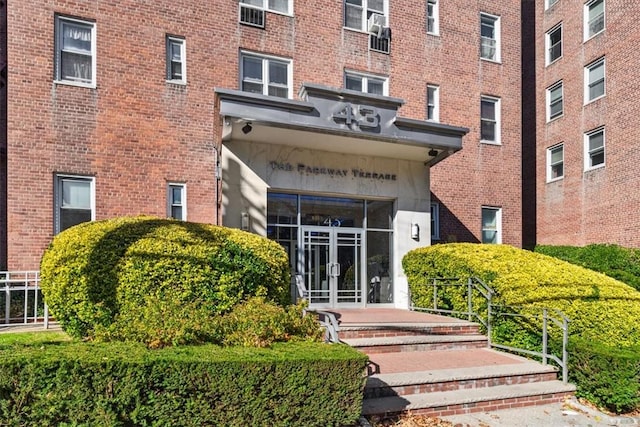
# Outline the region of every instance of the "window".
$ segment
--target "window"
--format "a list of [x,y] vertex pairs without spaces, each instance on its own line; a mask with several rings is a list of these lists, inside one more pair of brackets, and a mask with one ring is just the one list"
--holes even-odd
[[550,121],[559,117],[563,115],[563,85],[561,81],[546,89],[547,113],[547,121]]
[[584,4],[584,36],[585,40],[590,38],[603,31],[605,27],[605,0],[592,0]]
[[431,240],[440,240],[439,223],[439,203],[431,203],[431,207],[430,211],[431,215]]
[[96,62],[95,57],[96,48],[95,23],[56,16],[55,25],[55,78],[57,82],[84,86],[95,87]]
[[179,220],[186,221],[187,217],[186,202],[186,184],[168,183],[167,204],[167,216]]
[[90,177],[59,175],[55,175],[54,194],[55,199],[54,226],[54,233],[56,234],[73,226],[81,223],[95,220],[95,201],[94,178]]
[[166,41],[166,77],[168,81],[175,83],[186,83],[186,55],[185,40],[181,38],[167,36]]
[[547,182],[557,180],[563,177],[564,173],[564,147],[562,143],[553,147],[547,149]]
[[604,128],[599,128],[585,134],[585,170],[587,170],[599,167],[604,166],[605,162],[605,139]]
[[558,0],[545,0],[545,8],[548,9],[550,8],[557,3]]
[[601,58],[596,61],[586,66],[584,70],[585,86],[585,103],[592,101],[605,95],[605,62],[604,58]]
[[439,86],[431,85],[427,85],[427,120],[439,122]]
[[480,48],[481,52],[481,58],[498,62],[500,61],[500,18],[498,17],[482,13],[480,16],[481,24],[481,44]]
[[546,50],[547,54],[546,59],[547,65],[550,64],[558,59],[562,56],[562,24],[559,24],[553,28],[546,33],[545,44],[546,42]]
[[351,72],[345,72],[345,87],[346,89],[358,91],[371,94],[387,96],[388,94],[388,78],[381,77],[362,74]]
[[497,244],[501,243],[501,209],[492,207],[482,207],[482,243],[486,243]]
[[437,35],[439,34],[439,19],[438,0],[427,0],[427,33]]
[[481,99],[481,142],[500,144],[500,98],[487,97],[483,96]]
[[388,5],[387,0],[344,0],[344,26],[352,29],[364,31],[368,30],[367,26],[369,17],[374,13],[385,16],[387,15]]
[[291,0],[240,0],[240,2],[246,4],[258,7],[259,8],[274,12],[277,12],[285,14],[291,14]]
[[241,53],[241,86],[243,91],[286,98],[291,98],[291,61],[286,59]]

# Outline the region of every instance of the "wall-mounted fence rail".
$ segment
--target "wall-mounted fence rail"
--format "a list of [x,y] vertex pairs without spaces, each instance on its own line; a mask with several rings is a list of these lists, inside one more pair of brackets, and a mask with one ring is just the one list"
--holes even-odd
[[0,274],[0,325],[5,326],[14,326],[32,324],[42,324],[47,329],[49,325],[49,318],[48,307],[44,302],[40,288],[40,277],[38,271],[2,271]]
[[[568,354],[567,350],[568,338],[568,326],[569,320],[564,314],[557,310],[542,309],[540,313],[528,314],[532,311],[516,307],[501,306],[493,303],[495,292],[478,278],[473,277],[464,280],[457,278],[442,278],[428,279],[423,286],[414,286],[410,298],[412,310],[466,318],[470,321],[478,322],[485,329],[489,347],[525,354],[540,358],[543,364],[547,364],[551,360],[561,368],[563,383],[568,382]],[[541,344],[539,351],[511,346],[501,342],[499,336],[493,332],[494,327],[505,319],[517,319],[530,325],[534,325],[540,330]],[[561,356],[552,353],[549,344],[549,330],[554,327],[559,328],[562,336]]]

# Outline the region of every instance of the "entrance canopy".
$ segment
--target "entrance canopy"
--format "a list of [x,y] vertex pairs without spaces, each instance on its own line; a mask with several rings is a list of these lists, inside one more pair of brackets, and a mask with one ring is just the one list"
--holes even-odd
[[332,152],[425,162],[429,166],[438,162],[462,148],[462,138],[469,129],[433,122],[404,118],[397,115],[397,110],[405,102],[400,99],[307,83],[300,90],[300,100],[291,100],[234,90],[219,88],[215,90],[220,103],[220,113],[223,117],[223,141],[245,141],[278,144]]

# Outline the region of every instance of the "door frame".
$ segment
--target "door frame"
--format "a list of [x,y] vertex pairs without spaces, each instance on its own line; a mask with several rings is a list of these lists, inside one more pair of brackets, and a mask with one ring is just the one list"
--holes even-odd
[[[298,245],[298,273],[302,275],[307,291],[307,297],[310,308],[363,308],[366,303],[366,288],[365,284],[366,272],[366,230],[363,228],[305,225],[299,228]],[[353,234],[359,244],[359,255],[360,271],[355,278],[355,293],[352,302],[339,302],[338,295],[339,277],[342,272],[338,261],[339,233]],[[328,289],[328,301],[318,302],[313,301],[315,290],[311,282],[314,277],[307,270],[307,260],[305,254],[314,244],[308,241],[309,233],[328,233],[328,258],[325,267]]]

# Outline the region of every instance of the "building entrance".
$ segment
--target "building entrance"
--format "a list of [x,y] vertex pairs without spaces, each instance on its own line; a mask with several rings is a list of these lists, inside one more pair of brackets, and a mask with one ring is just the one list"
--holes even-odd
[[[305,285],[310,306],[318,308],[339,307],[361,307],[367,304],[390,304],[394,302],[392,261],[393,235],[393,216],[394,202],[389,200],[372,200],[269,192],[267,199],[267,236],[279,242],[289,254],[292,277]],[[296,297],[296,286],[292,282],[292,298]]]
[[362,244],[364,231],[360,229],[346,229],[330,227],[314,227],[302,226],[302,257],[303,271],[300,272],[306,287],[310,304],[314,306],[321,306],[336,307],[354,305],[362,305],[363,299],[362,282],[361,278],[362,274],[363,256]]

